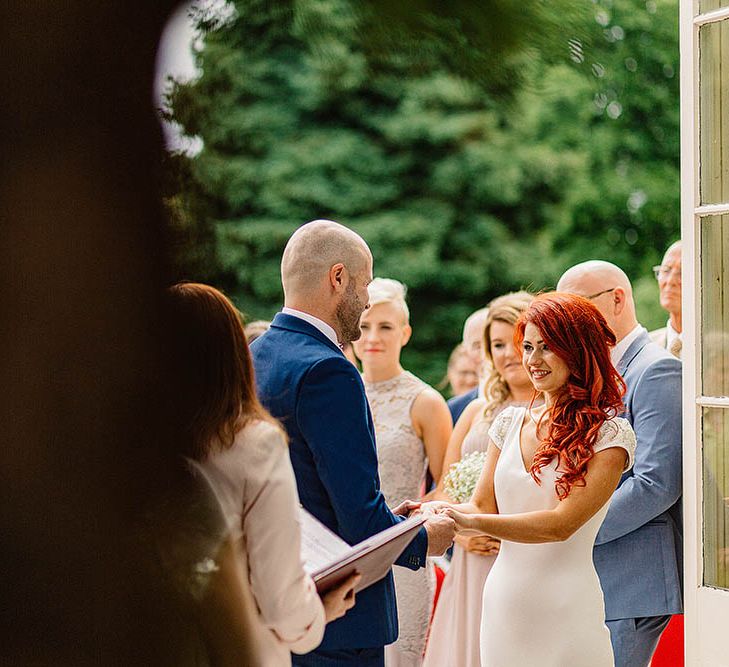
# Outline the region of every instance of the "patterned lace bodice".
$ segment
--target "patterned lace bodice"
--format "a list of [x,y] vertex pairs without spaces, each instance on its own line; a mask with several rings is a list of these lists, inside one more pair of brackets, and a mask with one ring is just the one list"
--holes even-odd
[[489,440],[489,429],[492,423],[496,422],[503,410],[510,406],[525,406],[526,403],[514,401],[508,401],[495,408],[493,420],[489,419],[483,418],[474,423],[464,438],[461,447],[461,457],[472,452],[479,451],[486,451]]
[[413,430],[411,411],[413,403],[419,394],[429,386],[409,372],[405,371],[394,378],[379,382],[365,382],[366,393],[374,419],[381,486],[382,491],[389,506],[393,507],[406,499],[417,499],[420,495],[420,488],[426,469],[427,461],[423,442]]

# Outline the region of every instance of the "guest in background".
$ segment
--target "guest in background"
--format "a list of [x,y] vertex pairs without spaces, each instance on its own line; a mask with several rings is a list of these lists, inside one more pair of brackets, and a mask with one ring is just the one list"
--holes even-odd
[[[484,363],[483,332],[488,312],[487,308],[482,308],[471,314],[464,323],[463,336],[463,345],[472,363],[477,369],[479,381],[485,372]],[[449,399],[448,404],[453,424],[456,424],[461,414],[467,405],[478,397],[479,391],[478,385],[469,392]]]
[[245,325],[244,330],[246,340],[248,344],[252,343],[254,340],[267,331],[270,325],[270,321],[264,320],[255,320]]
[[478,387],[479,369],[477,365],[473,363],[473,359],[468,353],[463,343],[459,343],[453,350],[449,356],[446,375],[442,383],[438,388],[443,389],[450,385],[451,392],[454,397],[463,395]]
[[666,327],[650,332],[651,340],[669,351],[677,358],[681,359],[682,341],[681,337],[682,329],[682,314],[681,241],[676,241],[667,250],[660,265],[652,267],[659,285],[659,295],[661,307],[669,313],[669,317]]
[[[355,352],[362,363],[365,389],[374,420],[382,492],[389,506],[394,507],[407,499],[420,497],[427,467],[435,481],[440,478],[445,451],[452,428],[448,409],[442,395],[401,366],[400,354],[412,334],[404,284],[391,279],[375,278],[368,287],[370,307],[362,315],[360,321],[361,337],[353,343]],[[385,664],[389,667],[415,667],[421,665],[432,607],[435,584],[434,565],[429,561],[424,569],[414,571],[395,567],[394,574],[400,632],[397,641],[385,647]]]
[[682,612],[682,574],[683,564],[681,492],[682,488],[682,375],[680,362],[653,342],[637,321],[631,283],[619,266],[603,261],[588,261],[569,268],[559,280],[557,289],[583,296],[593,302],[618,338],[611,352],[612,363],[624,379],[627,389],[624,399],[625,414],[636,434],[637,444],[634,467],[622,477],[596,539],[594,562],[604,592],[606,616],[614,650],[616,667],[633,667],[648,665],[660,637],[671,616]]
[[[534,395],[534,389],[513,342],[514,327],[520,315],[527,309],[534,297],[524,291],[497,297],[489,304],[484,333],[484,349],[489,371],[484,381],[484,397],[476,399],[466,407],[454,430],[448,445],[441,481],[431,498],[451,502],[461,502],[469,498],[451,498],[444,489],[444,481],[448,470],[464,456],[477,452],[486,452],[489,443],[488,430],[494,418],[507,406],[527,405]],[[480,667],[480,632],[483,586],[499,550],[499,541],[484,535],[470,537],[457,535],[451,564],[443,584],[433,620],[424,663],[428,667],[451,665],[461,667]]]
[[351,577],[320,599],[312,580],[304,571],[301,563],[298,497],[284,432],[256,399],[251,360],[239,314],[229,300],[219,291],[205,285],[189,283],[175,285],[168,293],[174,333],[170,351],[179,367],[182,385],[173,400],[179,401],[177,413],[182,423],[184,436],[181,451],[196,463],[216,493],[258,612],[252,620],[253,634],[258,640],[262,663],[268,665],[286,665],[291,663],[290,652],[304,653],[316,647],[322,639],[325,623],[343,616],[354,604],[354,589],[359,577]]

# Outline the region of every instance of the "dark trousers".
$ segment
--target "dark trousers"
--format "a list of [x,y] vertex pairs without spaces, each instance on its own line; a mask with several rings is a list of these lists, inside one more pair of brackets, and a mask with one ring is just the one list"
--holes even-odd
[[292,667],[384,667],[384,647],[362,649],[319,649],[304,655],[292,655]]
[[615,661],[615,667],[648,667],[662,633],[672,616],[663,616],[628,619],[621,619],[605,622],[610,631]]

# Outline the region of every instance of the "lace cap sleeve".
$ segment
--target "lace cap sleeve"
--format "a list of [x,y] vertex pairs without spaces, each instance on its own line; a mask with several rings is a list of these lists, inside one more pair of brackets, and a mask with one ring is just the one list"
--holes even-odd
[[511,424],[514,413],[514,407],[507,407],[497,415],[490,427],[488,433],[489,437],[499,449],[502,449],[508,431]]
[[594,447],[594,452],[598,452],[613,447],[619,447],[625,449],[628,454],[628,459],[624,468],[624,472],[628,470],[633,466],[636,443],[636,437],[632,427],[626,419],[617,417],[605,422],[601,428],[597,442]]

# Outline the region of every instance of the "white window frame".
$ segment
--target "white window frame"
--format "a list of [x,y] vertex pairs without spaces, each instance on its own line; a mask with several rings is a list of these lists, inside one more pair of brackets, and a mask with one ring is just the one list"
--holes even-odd
[[681,233],[683,244],[682,278],[683,282],[683,379],[684,553],[685,653],[686,665],[713,667],[729,666],[729,655],[726,646],[729,623],[729,591],[703,586],[702,446],[701,423],[703,406],[729,409],[729,399],[705,397],[701,393],[701,309],[700,243],[701,221],[704,216],[729,214],[729,204],[700,206],[699,103],[699,31],[701,26],[729,18],[729,6],[699,15],[698,0],[680,0],[681,112]]

